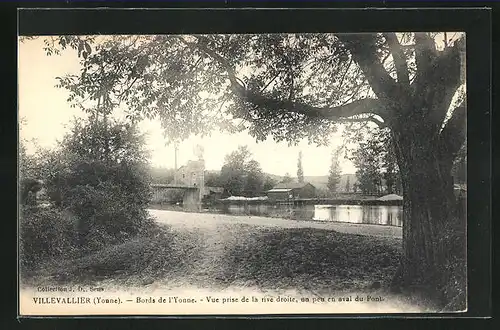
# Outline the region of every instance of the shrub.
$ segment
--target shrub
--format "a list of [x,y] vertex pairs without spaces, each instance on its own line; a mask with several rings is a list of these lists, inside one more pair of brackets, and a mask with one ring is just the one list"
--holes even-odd
[[145,161],[147,155],[142,149],[144,142],[135,127],[116,122],[105,125],[101,122],[89,121],[85,123],[76,122],[72,132],[66,138],[63,145],[65,159],[58,163],[65,165],[50,176],[50,189],[60,200],[59,205],[71,211],[80,219],[77,228],[79,246],[85,251],[94,251],[111,244],[120,243],[139,234],[153,225],[146,208],[151,198],[149,169]]
[[23,217],[22,233],[24,264],[34,266],[41,260],[49,259],[59,255],[72,256],[63,251],[77,248],[80,254],[96,251],[113,244],[121,243],[151,229],[154,223],[148,216],[146,208],[150,200],[150,183],[147,162],[147,153],[143,150],[144,140],[135,126],[118,122],[100,121],[93,117],[87,120],[75,120],[72,131],[67,135],[56,150],[43,150],[33,157],[33,161],[24,164],[34,164],[33,175],[43,180],[45,188],[52,204],[50,209],[31,208]]
[[27,206],[21,208],[20,227],[19,225],[20,235],[20,252],[20,266],[26,270],[32,270],[41,266],[45,262],[62,256],[67,257],[74,255],[76,251],[75,242],[74,219],[57,209],[53,208],[42,208]]
[[69,210],[78,216],[80,220],[77,227],[79,245],[84,248],[90,251],[97,250],[107,245],[119,243],[131,237],[134,237],[147,230],[153,225],[153,221],[148,218],[148,214],[142,203],[142,198],[137,198],[133,192],[128,191],[121,186],[108,180],[107,182],[101,182],[95,186],[88,185],[79,185],[69,190],[66,196],[66,204]]

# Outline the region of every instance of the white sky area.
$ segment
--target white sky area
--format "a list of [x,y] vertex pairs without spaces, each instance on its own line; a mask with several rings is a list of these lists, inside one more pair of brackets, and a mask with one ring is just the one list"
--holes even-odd
[[[19,44],[18,62],[19,104],[19,118],[23,118],[26,122],[20,133],[20,138],[29,141],[36,141],[36,143],[27,142],[28,153],[36,152],[37,145],[44,148],[53,148],[69,129],[68,125],[74,116],[81,117],[84,113],[79,109],[70,107],[66,100],[69,94],[65,89],[56,88],[56,77],[72,73],[79,73],[80,67],[78,58],[75,50],[66,50],[59,55],[47,56],[43,49],[43,36],[35,40],[29,40]],[[279,175],[289,174],[296,177],[298,151],[303,153],[302,163],[305,176],[320,176],[328,174],[332,149],[342,144],[341,130],[330,138],[331,145],[327,147],[319,147],[309,144],[304,140],[297,146],[290,147],[286,142],[276,143],[270,138],[266,141],[257,143],[254,138],[245,133],[233,134],[214,132],[207,138],[192,137],[179,145],[178,158],[178,167],[195,158],[194,151],[196,144],[203,145],[206,170],[218,170],[222,167],[225,155],[237,149],[239,145],[247,145],[253,154],[253,158],[260,163],[264,172]],[[147,147],[151,152],[151,162],[153,166],[174,168],[174,145],[166,145],[159,121],[148,121],[141,122],[141,129],[148,134]],[[341,158],[340,165],[344,174],[355,173],[356,169],[350,161]]]
[[[18,62],[19,70],[19,118],[25,119],[26,123],[21,129],[20,138],[28,141],[27,147],[29,153],[36,152],[37,145],[44,148],[53,148],[69,129],[71,118],[84,116],[80,109],[70,107],[66,100],[69,94],[66,90],[54,87],[57,82],[56,77],[79,72],[81,66],[74,50],[63,51],[60,55],[47,56],[43,49],[43,37],[36,40],[29,40],[19,44]],[[247,145],[253,154],[253,158],[260,163],[264,172],[279,175],[288,174],[296,177],[298,152],[302,150],[304,175],[308,176],[327,175],[330,164],[331,150],[342,143],[340,131],[331,138],[332,144],[328,147],[317,147],[302,140],[298,146],[289,147],[286,142],[276,143],[270,137],[267,141],[256,143],[254,138],[245,133],[231,134],[213,132],[211,136],[206,138],[192,137],[179,145],[178,158],[178,167],[184,164],[191,159],[195,159],[194,149],[197,144],[203,145],[206,170],[218,170],[222,167],[225,155],[237,149],[239,145]],[[159,121],[146,120],[141,123],[141,129],[147,134],[148,148],[152,152],[151,162],[153,166],[174,168],[174,145],[166,146]],[[356,173],[353,165],[349,160],[341,160],[342,173]]]

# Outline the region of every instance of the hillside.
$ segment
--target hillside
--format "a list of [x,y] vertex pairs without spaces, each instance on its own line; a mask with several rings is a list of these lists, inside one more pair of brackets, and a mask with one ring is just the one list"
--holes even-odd
[[[328,176],[304,176],[304,181],[310,183],[318,189],[327,189]],[[355,174],[342,174],[339,186],[339,191],[344,191],[348,180],[352,190],[353,185],[357,183],[357,179]],[[272,178],[277,181],[281,181],[283,177],[277,175],[265,173],[268,176]],[[295,180],[297,178],[292,178]]]
[[[158,168],[152,168],[151,171],[154,180],[160,183],[166,183],[170,182],[173,178],[174,169]],[[322,176],[304,176],[304,181],[310,183],[318,189],[323,190],[327,190],[328,175]],[[357,183],[356,174],[342,174],[339,186],[339,191],[344,191],[348,180],[352,190],[353,185]],[[268,173],[264,173],[264,176],[267,176],[278,182],[280,182],[283,178],[283,176]],[[221,172],[217,170],[206,170],[204,175],[211,174],[218,174]],[[294,176],[294,182],[296,179]]]
[[[318,189],[327,189],[328,177],[328,176],[324,175],[326,176],[306,176],[304,177],[304,181],[308,182],[315,186]],[[352,190],[353,185],[357,182],[356,175],[354,174],[342,174],[341,177],[339,187],[339,191],[344,191],[348,180],[351,188]]]

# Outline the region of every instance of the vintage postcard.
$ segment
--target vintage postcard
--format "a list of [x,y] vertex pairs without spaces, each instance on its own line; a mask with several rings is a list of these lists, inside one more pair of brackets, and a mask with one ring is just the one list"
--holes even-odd
[[465,32],[455,31],[378,33],[374,33],[57,35],[20,36],[18,47],[19,93],[19,243],[20,315],[225,315],[458,312],[467,310],[466,213],[466,135]]

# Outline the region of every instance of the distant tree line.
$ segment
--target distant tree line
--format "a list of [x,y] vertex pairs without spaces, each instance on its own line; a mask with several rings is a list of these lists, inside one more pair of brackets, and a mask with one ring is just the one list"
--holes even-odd
[[402,188],[399,170],[394,152],[394,146],[388,130],[376,129],[378,130],[368,130],[362,141],[358,141],[357,146],[348,157],[354,164],[357,169],[356,173],[357,181],[355,189],[360,191],[365,194],[402,194]]
[[225,156],[224,163],[219,173],[215,172],[209,172],[205,174],[205,185],[210,186],[216,186],[223,187],[227,195],[253,197],[263,195],[265,191],[272,189],[277,183],[277,181],[263,173],[261,166],[258,161],[254,160],[252,154],[247,146],[239,146],[238,149]]
[[467,173],[467,142],[466,140],[463,146],[462,146],[457,155],[457,157],[454,161],[452,169],[452,174],[454,182],[454,183],[459,184],[463,184],[467,182],[466,171]]
[[[204,174],[205,180],[205,186],[220,187],[224,188],[224,194],[228,196],[242,196],[253,197],[262,195],[280,182],[279,180],[268,175],[263,172],[260,163],[254,159],[252,154],[247,146],[239,146],[236,150],[226,155],[224,161],[223,165],[219,171],[210,171],[206,170]],[[160,167],[150,167],[151,182],[165,184],[171,183],[174,179],[175,169]],[[281,182],[288,182],[293,180],[288,173],[283,178]]]
[[175,169],[171,168],[159,167],[151,167],[150,170],[151,178],[153,183],[164,184],[168,184],[173,182],[175,173]]

